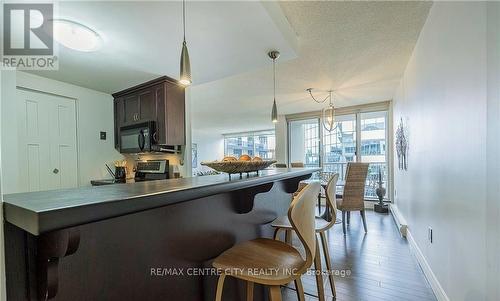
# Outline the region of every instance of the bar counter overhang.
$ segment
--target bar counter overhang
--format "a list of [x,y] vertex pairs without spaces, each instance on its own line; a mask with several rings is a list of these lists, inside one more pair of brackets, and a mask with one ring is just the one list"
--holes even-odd
[[[230,181],[225,173],[220,175],[50,191],[4,195],[7,300],[214,300],[217,278],[204,268],[210,268],[213,259],[236,243],[259,237],[272,237],[272,230],[269,224],[278,216],[286,214],[292,195],[297,189],[299,182],[308,178],[319,169],[314,168],[272,169],[262,171],[257,175],[244,176]],[[245,284],[232,279],[224,290],[224,300],[245,300]],[[256,300],[265,300],[265,295],[261,288],[255,288]]]

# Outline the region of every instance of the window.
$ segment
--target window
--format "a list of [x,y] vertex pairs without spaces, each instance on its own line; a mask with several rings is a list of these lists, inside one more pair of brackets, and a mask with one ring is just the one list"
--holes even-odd
[[273,130],[265,131],[251,132],[236,134],[228,134],[224,136],[225,155],[230,156],[239,157],[244,154],[248,154],[250,156],[258,156],[263,159],[270,160],[275,158],[275,131]]
[[319,138],[318,123],[311,123],[309,124],[304,124],[304,128],[305,158],[305,166],[319,166]]
[[310,119],[291,121],[289,124],[289,136],[290,146],[289,150],[290,162],[298,163],[299,162],[303,163],[307,167],[318,167],[320,164],[320,143],[319,139],[320,135],[320,130],[319,117]]
[[379,170],[382,174],[382,180],[384,183],[384,187],[388,188],[387,165],[386,144],[387,128],[386,130],[387,121],[386,117],[387,113],[383,111],[381,112],[360,113],[361,131],[361,161],[370,163],[367,179],[367,185],[365,191],[365,196],[368,198],[377,198],[375,191],[378,182],[379,174]]
[[322,167],[325,172],[338,172],[341,180],[345,180],[346,167],[348,162],[366,162],[370,163],[366,184],[365,195],[367,199],[376,198],[375,190],[377,186],[380,171],[385,189],[389,190],[387,141],[387,111],[362,112],[336,116],[336,125],[331,132],[325,130],[320,121],[320,116],[304,119],[288,120],[289,145],[288,146],[289,162],[304,162],[307,167]]
[[340,180],[344,180],[347,162],[355,161],[356,153],[356,115],[345,115],[343,116],[337,116],[334,129],[330,132],[323,130],[324,159],[323,162],[323,170],[329,172],[335,172],[340,174]]

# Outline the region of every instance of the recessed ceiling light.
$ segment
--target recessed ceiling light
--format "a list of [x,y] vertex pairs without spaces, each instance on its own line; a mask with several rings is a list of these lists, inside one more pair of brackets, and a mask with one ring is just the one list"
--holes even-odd
[[53,21],[54,39],[61,44],[66,47],[75,50],[85,52],[89,52],[98,50],[101,45],[101,38],[99,34],[95,31],[88,27],[84,25],[70,20],[62,19],[54,19]]

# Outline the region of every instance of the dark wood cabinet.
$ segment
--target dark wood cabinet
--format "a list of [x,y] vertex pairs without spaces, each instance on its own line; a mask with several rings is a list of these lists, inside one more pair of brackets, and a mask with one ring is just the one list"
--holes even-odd
[[[147,121],[155,119],[156,107],[156,101],[155,94],[153,89],[145,89],[144,91],[140,91],[138,94],[139,109],[138,110],[138,121],[141,122]],[[161,101],[163,100],[158,100]]]
[[138,94],[134,94],[132,95],[128,95],[124,97],[123,96],[124,118],[124,124],[132,124],[136,122],[138,122],[139,116],[139,99]]
[[[157,124],[159,144],[172,145],[185,145],[185,92],[184,87],[170,82],[165,82],[165,84],[160,88],[156,90],[157,102]],[[161,99],[166,99],[169,101],[161,101]]]
[[185,145],[185,88],[175,80],[165,76],[154,80],[113,94],[114,99],[115,137],[115,147],[119,149],[119,143],[120,127],[130,125],[151,121],[155,121],[156,125],[156,133],[154,133],[158,145],[167,145],[172,146],[181,145]]

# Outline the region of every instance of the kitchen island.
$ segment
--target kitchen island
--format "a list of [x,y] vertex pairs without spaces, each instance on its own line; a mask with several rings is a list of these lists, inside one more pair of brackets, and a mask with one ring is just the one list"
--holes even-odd
[[[208,176],[50,191],[4,195],[7,298],[13,300],[211,300],[214,296],[216,276],[210,268],[212,260],[225,250],[239,242],[259,237],[272,237],[272,231],[269,223],[280,215],[286,214],[292,194],[297,188],[299,182],[310,177],[317,169],[270,169],[238,179],[229,180],[226,174]],[[224,300],[242,300],[245,295],[244,284],[233,280],[224,291]],[[256,300],[263,299],[262,289],[256,288]]]

